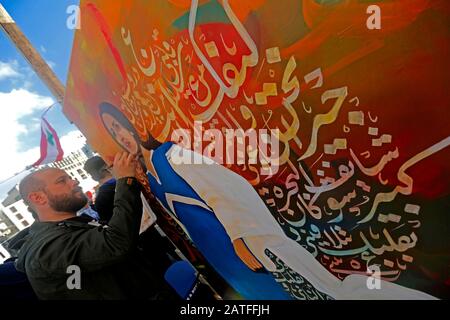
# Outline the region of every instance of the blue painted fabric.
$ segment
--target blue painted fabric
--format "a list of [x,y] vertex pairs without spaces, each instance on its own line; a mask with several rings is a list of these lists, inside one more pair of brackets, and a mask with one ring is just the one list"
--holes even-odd
[[[213,212],[200,206],[178,202],[173,202],[174,212],[172,212],[186,228],[192,240],[207,260],[224,279],[241,295],[246,299],[259,300],[284,300],[292,298],[274,278],[269,272],[255,272],[248,268],[236,254],[231,241],[224,228]],[[161,183],[156,180],[152,175],[148,174],[149,181],[152,192],[161,202],[167,210],[172,211],[166,199],[167,193],[191,198],[205,203],[187,182],[173,170],[165,154],[174,144],[168,141],[155,150],[152,158],[154,166]]]

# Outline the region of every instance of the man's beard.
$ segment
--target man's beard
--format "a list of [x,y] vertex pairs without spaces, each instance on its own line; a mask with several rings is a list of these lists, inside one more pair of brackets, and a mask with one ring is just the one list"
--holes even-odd
[[81,192],[81,197],[77,196],[78,191],[81,191],[81,188],[73,191],[69,194],[61,195],[53,195],[46,192],[49,202],[50,207],[54,210],[60,212],[66,212],[75,213],[81,209],[86,205],[88,200],[85,194]]

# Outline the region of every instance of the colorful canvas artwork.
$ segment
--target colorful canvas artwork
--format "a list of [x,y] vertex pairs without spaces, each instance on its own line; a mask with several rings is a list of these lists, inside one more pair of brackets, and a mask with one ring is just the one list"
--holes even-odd
[[[358,290],[359,286],[376,286],[379,279],[386,298],[450,298],[450,292],[450,122],[448,114],[450,105],[450,3],[446,0],[322,0],[151,0],[81,0],[81,27],[76,31],[63,111],[83,132],[94,149],[108,160],[119,150],[141,153],[148,179],[148,185],[161,205],[191,238],[198,249],[225,280],[246,298],[304,299],[377,298],[377,288]],[[177,166],[173,153],[182,154],[181,165]],[[377,14],[380,28],[370,27]]]

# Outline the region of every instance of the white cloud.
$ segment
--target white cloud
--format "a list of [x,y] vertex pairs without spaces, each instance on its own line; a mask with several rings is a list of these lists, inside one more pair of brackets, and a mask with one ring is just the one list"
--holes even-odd
[[[9,80],[16,89],[8,91],[0,89],[0,192],[0,201],[3,197],[3,195],[22,179],[27,172],[23,172],[26,167],[37,161],[40,157],[40,122],[39,115],[48,107],[55,102],[51,97],[40,95],[32,91],[33,81],[30,79],[35,75],[29,66],[21,66],[15,59],[14,61],[4,62],[0,61],[0,80]],[[84,137],[78,130],[70,132],[62,137],[60,135],[61,145],[66,156],[82,147],[86,141]],[[22,140],[26,136],[27,138],[26,145],[33,146],[27,150],[20,151],[19,146],[24,145]],[[26,124],[22,124],[19,120],[28,115]],[[53,69],[55,64],[51,61],[47,61]],[[35,135],[26,134],[31,132],[36,133]],[[14,177],[12,176],[20,172],[22,173]],[[40,50],[45,51],[45,46]],[[7,179],[6,183],[1,183]],[[30,116],[34,114],[36,117]]]
[[48,52],[47,51],[45,47],[46,46],[41,45],[40,48],[40,50],[44,53]]
[[26,80],[23,83],[23,88],[27,90],[31,90],[34,85],[34,83],[32,81]]
[[[5,194],[24,177],[28,173],[23,171],[28,166],[37,161],[40,157],[40,123],[39,114],[55,102],[51,97],[39,95],[30,89],[33,85],[31,78],[34,74],[28,66],[21,67],[16,60],[7,63],[0,61],[0,80],[7,79],[18,89],[13,89],[9,91],[2,91],[0,86],[0,196],[0,200],[3,199]],[[85,144],[86,140],[79,130],[74,130],[63,136],[60,136],[61,145],[65,156],[81,148]],[[34,146],[25,151],[19,151],[19,145],[23,145],[23,135],[30,132],[37,132],[31,138],[28,133],[27,145]],[[37,113],[38,117],[28,117],[26,125],[18,121],[23,117],[32,115]],[[48,61],[52,68],[56,65],[50,61]],[[16,173],[21,172],[18,176],[13,177]]]
[[[0,182],[8,179],[6,182],[0,183],[0,201],[4,198],[9,190],[15,186],[28,172],[24,172],[14,177],[11,177],[16,173],[21,172],[27,166],[38,160],[40,156],[40,147],[35,147],[25,152],[4,152],[2,153],[0,173]],[[70,153],[78,150],[85,144],[86,140],[80,131],[74,130],[61,137],[60,138],[61,146],[64,152],[64,157],[68,156]],[[3,168],[4,164],[9,168],[16,168],[8,172],[7,169]],[[5,162],[6,158],[11,159],[6,161]],[[39,139],[37,143],[39,143]]]
[[79,150],[86,143],[86,139],[79,130],[75,130],[68,133],[60,138],[61,146],[64,152],[64,156],[67,156],[72,152]]
[[18,152],[20,134],[25,133],[30,130],[29,126],[19,123],[19,119],[24,116],[29,115],[38,110],[44,110],[53,103],[53,98],[42,96],[24,89],[14,89],[9,92],[0,92],[0,134],[1,148],[2,152],[0,158],[0,181],[24,169],[27,165],[31,164],[39,158],[39,137],[35,137],[36,143],[36,147],[25,152]]
[[20,75],[18,71],[17,72],[18,66],[18,65],[17,61],[15,61],[8,63],[0,61],[0,80],[6,79],[9,78],[15,78],[20,77]]

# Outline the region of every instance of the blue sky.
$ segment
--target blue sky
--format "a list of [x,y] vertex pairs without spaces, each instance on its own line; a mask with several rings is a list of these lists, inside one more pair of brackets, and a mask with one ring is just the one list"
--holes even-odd
[[[35,74],[28,64],[4,33],[0,30],[0,143],[1,149],[0,182],[24,169],[26,165],[33,164],[39,157],[39,150],[40,134],[39,119],[42,113],[54,100],[50,92]],[[49,64],[65,86],[67,76],[74,33],[66,24],[69,14],[65,12],[69,6],[78,4],[79,0],[0,0],[2,4],[34,46]],[[78,129],[68,121],[62,113],[60,105],[51,109],[46,117],[62,139],[64,151],[71,149],[69,135]],[[0,184],[0,194],[2,188]]]

